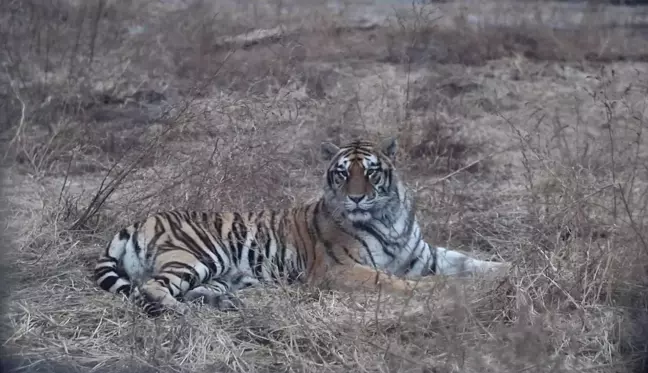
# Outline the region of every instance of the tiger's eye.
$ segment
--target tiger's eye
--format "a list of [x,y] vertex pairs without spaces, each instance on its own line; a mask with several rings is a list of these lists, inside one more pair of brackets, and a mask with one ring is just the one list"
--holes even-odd
[[373,184],[377,184],[381,182],[382,177],[381,173],[376,170],[372,169],[367,171],[367,174],[370,180]]
[[373,178],[371,179],[380,178],[380,175],[379,170],[375,169],[368,169],[366,173],[368,177]]
[[340,177],[346,179],[348,176],[348,174],[346,170],[336,170],[335,173]]

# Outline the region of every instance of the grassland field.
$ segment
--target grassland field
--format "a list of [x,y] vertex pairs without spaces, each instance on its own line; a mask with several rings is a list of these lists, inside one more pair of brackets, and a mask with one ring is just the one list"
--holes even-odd
[[[648,24],[646,7],[566,2],[501,0],[428,2],[251,0],[210,2],[206,0],[74,1],[0,0],[0,141],[2,145],[3,289],[2,346],[13,367],[24,372],[512,372],[648,372],[648,139]],[[479,258],[512,261],[515,269],[503,283],[476,282],[409,299],[357,293],[325,292],[303,286],[243,290],[244,310],[226,313],[198,306],[186,318],[168,313],[154,320],[121,298],[100,290],[90,279],[96,258],[116,229],[148,213],[169,208],[211,210],[290,206],[314,198],[319,193],[324,166],[318,148],[323,140],[341,143],[358,137],[376,140],[395,135],[400,143],[397,166],[416,196],[419,217],[427,242],[468,252]]]

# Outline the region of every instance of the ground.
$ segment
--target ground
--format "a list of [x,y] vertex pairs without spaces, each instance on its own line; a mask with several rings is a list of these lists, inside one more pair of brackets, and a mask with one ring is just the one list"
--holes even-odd
[[[80,2],[59,0],[46,6],[37,1],[4,1],[0,12],[4,67],[0,77],[3,183],[6,303],[2,324],[3,344],[15,365],[54,371],[273,372],[642,372],[646,371],[648,233],[648,146],[643,131],[647,128],[648,54],[645,8],[574,3],[453,1],[433,4],[381,2],[259,1],[209,3],[205,1]],[[512,261],[515,267],[508,280],[496,283],[473,281],[410,299],[373,294],[326,292],[306,287],[270,288],[241,292],[246,310],[225,313],[197,306],[185,317],[169,314],[153,320],[121,298],[100,290],[90,279],[95,259],[118,228],[153,211],[168,208],[211,210],[288,206],[317,197],[325,165],[319,157],[319,144],[325,140],[341,143],[359,137],[376,140],[395,135],[400,143],[397,166],[417,199],[418,215],[428,242],[468,252],[480,258]]]

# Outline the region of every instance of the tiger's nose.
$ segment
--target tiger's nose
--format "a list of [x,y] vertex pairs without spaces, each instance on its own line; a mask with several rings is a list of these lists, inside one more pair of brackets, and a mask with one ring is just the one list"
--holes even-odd
[[364,195],[359,195],[361,196],[348,196],[348,198],[356,204],[361,202],[365,197]]

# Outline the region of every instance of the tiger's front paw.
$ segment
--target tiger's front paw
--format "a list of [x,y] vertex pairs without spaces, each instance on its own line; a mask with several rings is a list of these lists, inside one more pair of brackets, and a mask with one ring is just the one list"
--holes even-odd
[[504,278],[508,277],[512,268],[512,263],[508,262],[483,262],[484,264],[481,269],[480,273],[488,278]]

